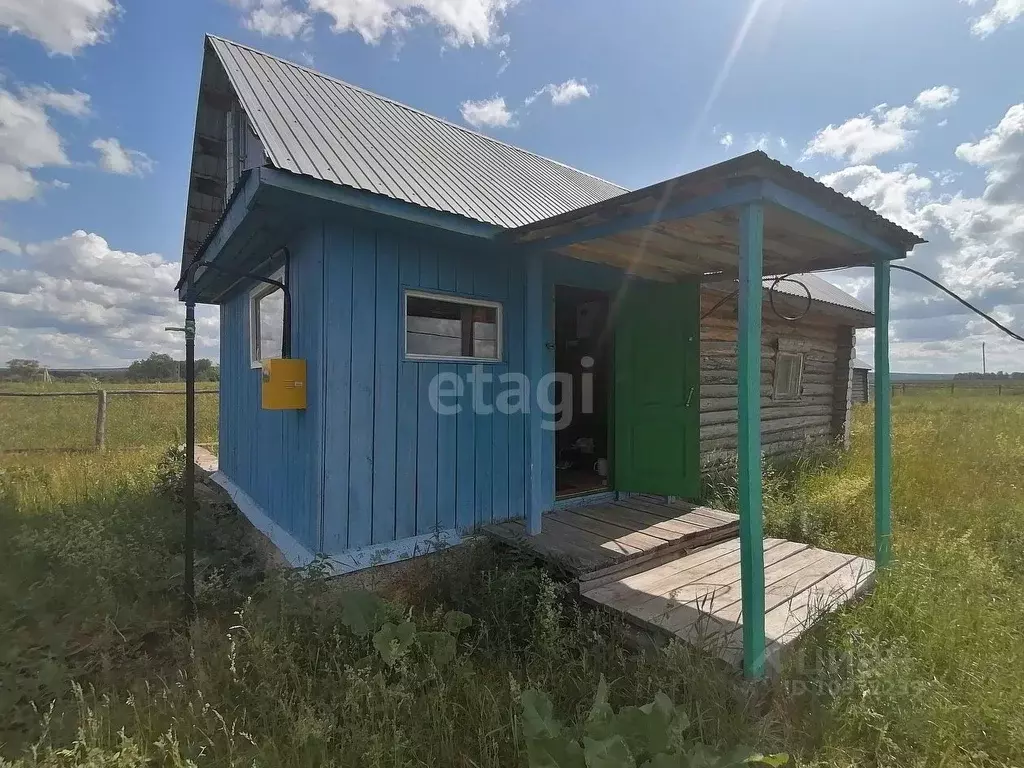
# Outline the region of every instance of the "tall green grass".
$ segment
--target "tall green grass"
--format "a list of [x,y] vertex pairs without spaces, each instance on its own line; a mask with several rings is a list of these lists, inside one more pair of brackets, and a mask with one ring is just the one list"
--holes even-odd
[[[1024,399],[909,399],[896,402],[894,413],[893,518],[895,568],[881,579],[873,597],[831,622],[815,647],[854,661],[824,675],[834,694],[810,697],[797,720],[824,758],[837,764],[877,760],[893,765],[1024,765]],[[855,414],[852,451],[833,466],[787,478],[774,476],[767,501],[766,531],[869,557],[873,549],[873,414],[866,407]]]
[[[894,545],[897,563],[869,598],[841,612],[807,637],[780,680],[750,687],[731,670],[682,645],[645,651],[625,627],[576,605],[567,589],[530,563],[486,546],[447,553],[418,565],[401,586],[405,598],[387,608],[395,624],[412,619],[420,630],[438,630],[446,610],[459,609],[475,618],[443,673],[412,659],[384,665],[368,639],[357,637],[342,624],[339,590],[315,573],[265,575],[228,512],[209,507],[200,524],[200,620],[190,628],[181,621],[181,511],[177,503],[156,493],[158,451],[7,462],[0,475],[0,753],[22,765],[198,765],[511,766],[524,764],[519,694],[528,687],[547,691],[561,721],[580,723],[604,674],[615,706],[648,702],[659,689],[682,705],[691,723],[688,737],[719,747],[743,744],[790,753],[805,765],[1024,765],[1024,571],[1022,567],[1024,403],[976,398],[961,402],[915,399],[895,404]],[[766,475],[767,532],[864,555],[873,551],[870,410],[857,411],[852,451],[834,462]]]

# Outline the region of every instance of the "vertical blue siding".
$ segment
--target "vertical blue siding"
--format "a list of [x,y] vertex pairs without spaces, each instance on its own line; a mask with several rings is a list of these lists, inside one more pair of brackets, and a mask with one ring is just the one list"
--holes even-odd
[[[456,525],[459,529],[472,528],[475,523],[475,501],[476,473],[477,469],[475,451],[477,420],[472,407],[472,394],[468,385],[461,403],[462,407],[456,417]],[[454,290],[460,296],[474,296],[474,284],[473,265],[444,252],[438,261],[450,263],[449,269],[455,276]],[[465,364],[458,364],[454,366],[455,375],[464,380],[471,367]]]
[[[380,307],[376,293],[376,271],[379,265],[374,232],[357,228],[354,232],[352,257],[353,263],[351,354],[349,364],[351,383],[351,402],[349,436],[349,488],[339,490],[348,494],[348,548],[362,547],[371,543],[373,514],[373,488],[374,428],[374,387],[376,368],[375,328],[380,311],[389,311],[391,307]],[[329,329],[328,344],[332,346],[338,342],[334,329]],[[329,381],[327,391],[328,400],[334,399],[335,394]],[[334,254],[327,254],[329,260]]]
[[416,238],[400,230],[383,230],[328,221],[325,225],[326,439],[324,453],[324,551],[335,553],[453,528],[465,529],[523,513],[525,506],[525,431],[523,414],[473,413],[471,388],[466,387],[458,415],[438,415],[429,403],[430,383],[440,373],[454,373],[464,380],[474,367],[470,364],[412,361],[404,358],[404,290],[417,289],[502,302],[504,361],[479,366],[495,380],[485,390],[485,402],[494,405],[498,377],[523,360],[523,310],[513,303],[523,297],[521,264],[503,255]]
[[397,423],[398,393],[397,376],[400,353],[399,314],[401,310],[394,297],[400,296],[398,244],[394,236],[385,232],[378,232],[376,240],[376,298],[374,397],[372,528],[372,544],[396,541],[397,513],[396,503]]
[[[438,447],[442,440],[440,417],[429,405],[429,386],[431,381],[439,372],[440,366],[435,363],[404,361],[403,365],[415,370],[417,374],[417,392],[418,432],[416,436],[417,464],[417,486],[416,535],[425,535],[436,528],[449,529],[454,526],[454,457],[439,457]],[[436,251],[424,244],[419,250],[419,280],[413,280],[411,270],[407,281],[403,276],[403,288],[421,288],[425,290],[436,290],[438,286],[438,263]],[[452,421],[449,417],[444,420],[446,424]],[[444,515],[439,514],[440,509],[446,510]],[[453,470],[448,472],[449,465]]]
[[[505,515],[507,519],[522,518],[526,516],[528,492],[527,483],[527,418],[507,419],[507,436],[508,508]],[[526,326],[525,303],[525,265],[517,262],[509,262],[508,267],[509,299],[506,305],[506,357],[508,361],[508,372],[525,372],[525,330]],[[496,503],[496,518],[501,507]]]
[[[417,483],[419,476],[417,442],[417,434],[421,410],[430,411],[428,400],[419,401],[418,393],[418,365],[413,362],[399,358],[397,374],[396,462],[395,539],[399,540],[417,535]],[[420,253],[416,243],[407,240],[399,243],[399,259],[398,276],[399,288],[406,285],[418,285],[420,278]],[[428,488],[432,497],[429,508],[432,520],[436,513],[436,469]],[[400,304],[396,312],[396,345],[403,346],[401,319],[402,308]],[[436,427],[432,435],[425,435],[425,441],[433,440],[436,445]]]
[[[457,470],[458,462],[458,415],[437,415],[437,431],[436,444],[438,473],[437,478],[436,528],[443,530],[455,528],[457,524],[458,481],[460,474]],[[431,246],[431,263],[436,265],[436,283],[432,287],[442,292],[455,292],[457,288],[457,278],[454,262],[443,255],[438,248]],[[438,364],[436,369],[428,368],[423,372],[458,374],[458,367],[453,364]]]
[[352,384],[353,273],[354,235],[350,228],[337,224],[324,227],[324,295],[325,343],[323,348],[325,377],[323,388],[325,395],[324,411],[325,429],[323,478],[324,487],[323,506],[324,531],[322,547],[326,552],[339,552],[348,548],[349,517],[349,497],[351,400]]
[[[221,467],[276,522],[311,549],[334,554],[453,528],[466,529],[504,519],[525,517],[531,497],[527,415],[473,412],[472,389],[466,385],[459,414],[439,416],[429,403],[430,384],[439,373],[452,373],[465,380],[473,364],[406,360],[404,353],[404,290],[415,289],[502,302],[503,314],[502,361],[478,367],[493,378],[484,390],[484,402],[494,407],[504,374],[525,372],[530,350],[538,357],[541,376],[553,370],[553,286],[565,284],[615,291],[629,288],[620,271],[558,257],[544,257],[540,322],[529,323],[526,313],[526,260],[478,244],[463,246],[416,237],[404,230],[349,223],[343,217],[331,218],[300,233],[289,245],[293,254],[290,278],[294,300],[295,355],[308,360],[309,408],[300,412],[268,412],[260,409],[260,373],[249,366],[249,292],[237,294],[222,306]],[[543,510],[554,504],[554,432],[545,429],[540,436],[539,488],[533,489]],[[538,410],[533,391],[529,408]],[[531,325],[537,338],[527,338]]]
[[320,539],[321,483],[323,424],[322,403],[314,388],[322,377],[323,312],[322,295],[323,266],[322,228],[318,225],[304,230],[288,244],[292,254],[289,282],[294,297],[293,320],[294,355],[308,360],[309,406],[305,411],[265,411],[261,409],[261,370],[251,368],[249,337],[249,290],[237,293],[221,306],[221,332],[220,469],[263,509],[268,516],[306,546],[316,549]]

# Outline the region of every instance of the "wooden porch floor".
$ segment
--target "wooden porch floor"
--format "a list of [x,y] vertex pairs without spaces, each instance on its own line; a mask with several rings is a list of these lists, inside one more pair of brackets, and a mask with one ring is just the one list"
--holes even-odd
[[[702,648],[733,664],[742,662],[742,624],[739,541],[732,539],[655,567],[626,575],[612,574],[580,582],[581,599],[618,614],[642,628],[675,637]],[[874,562],[860,557],[828,551],[779,539],[764,539],[766,663],[771,664],[785,648],[824,615],[867,591],[873,583]]]
[[558,510],[544,515],[541,534],[527,538],[523,521],[517,519],[484,528],[489,535],[529,551],[576,578],[597,578],[613,572],[621,575],[672,560],[689,551],[737,536],[738,516],[727,512],[697,506],[680,501],[668,502],[652,496],[631,496],[618,501]]

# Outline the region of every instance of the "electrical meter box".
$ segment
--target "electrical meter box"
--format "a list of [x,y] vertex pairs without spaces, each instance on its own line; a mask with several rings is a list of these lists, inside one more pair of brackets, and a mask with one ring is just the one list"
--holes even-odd
[[262,387],[262,408],[269,410],[295,410],[306,409],[307,403],[306,361],[302,359],[290,359],[278,358],[264,361]]

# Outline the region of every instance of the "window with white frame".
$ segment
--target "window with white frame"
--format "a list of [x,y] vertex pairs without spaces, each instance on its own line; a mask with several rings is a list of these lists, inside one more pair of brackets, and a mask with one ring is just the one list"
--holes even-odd
[[797,399],[801,396],[803,367],[804,358],[802,353],[781,351],[777,352],[775,371],[775,399]]
[[501,360],[502,318],[502,307],[500,303],[453,296],[412,291],[405,291],[405,352],[407,357],[414,359],[447,359],[495,362]]
[[[284,293],[279,287],[261,283],[251,292],[250,307],[250,325],[251,363],[253,368],[262,367],[264,361],[281,357],[283,350],[284,310]],[[282,270],[270,277],[283,282],[284,274]]]

